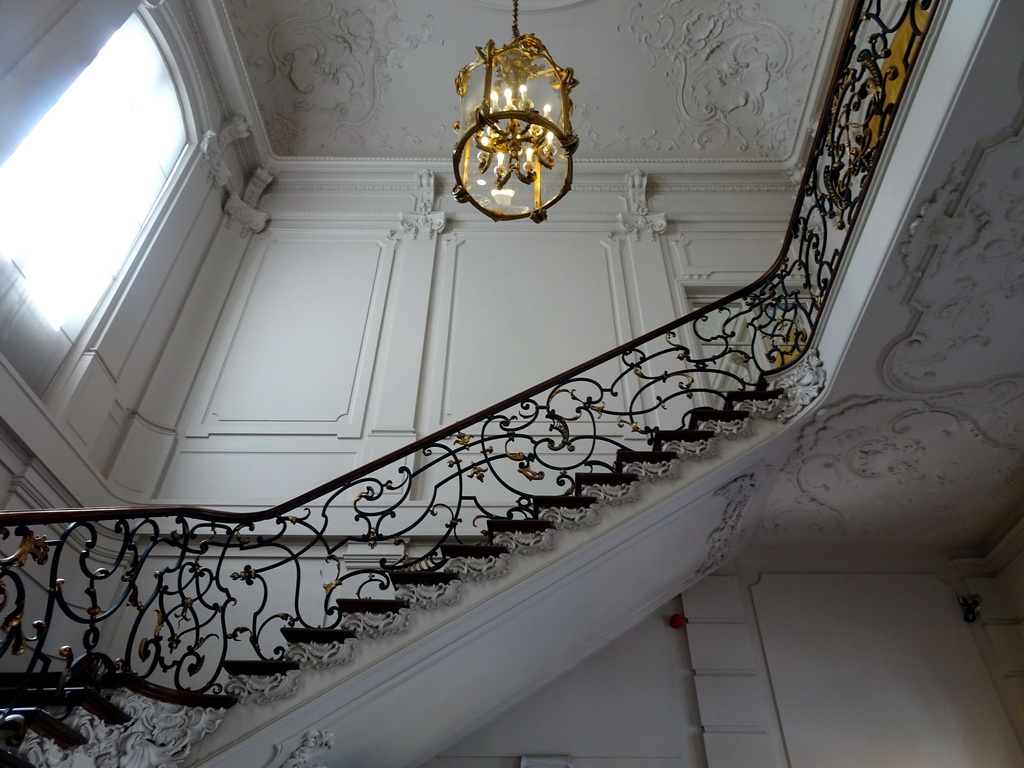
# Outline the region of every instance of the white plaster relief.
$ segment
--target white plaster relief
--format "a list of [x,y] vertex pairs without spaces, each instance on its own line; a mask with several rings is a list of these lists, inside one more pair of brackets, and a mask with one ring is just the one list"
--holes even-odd
[[787,543],[828,536],[838,541],[881,540],[895,545],[913,542],[935,544],[978,541],[1015,508],[1016,476],[1023,456],[1018,446],[1001,444],[982,431],[973,419],[942,403],[879,397],[851,399],[840,407],[828,410],[803,429],[796,449],[780,471],[779,480],[770,497],[760,534],[770,536],[786,535]]
[[[648,53],[651,66],[662,71],[674,90],[676,111],[681,123],[676,137],[658,137],[655,130],[639,142],[642,150],[672,150],[688,146],[699,150],[724,149],[741,154],[783,160],[791,156],[811,72],[810,61],[815,50],[813,44],[825,30],[827,9],[824,4],[815,4],[804,10],[808,33],[800,36],[768,17],[761,8],[732,0],[709,7],[693,0],[667,0],[653,10],[641,3],[632,3],[627,22],[618,29],[631,32]],[[635,131],[619,126],[620,144],[624,144]]]
[[524,555],[552,549],[555,544],[555,528],[550,528],[542,531],[530,532],[503,531],[495,533],[493,539],[494,544],[507,547],[511,553]]
[[788,402],[787,395],[783,394],[774,398],[758,400],[742,400],[734,405],[734,409],[742,411],[750,414],[749,418],[756,419],[773,419],[777,417]]
[[911,224],[902,246],[905,277],[899,289],[911,286],[906,305],[913,317],[908,329],[894,345],[884,361],[884,378],[897,390],[910,393],[934,392],[964,387],[999,376],[1024,373],[1024,347],[1019,342],[1009,349],[998,341],[1008,328],[1018,326],[1024,309],[1024,138],[1021,133],[1024,116],[1022,109],[1012,134],[995,143],[980,143],[968,159],[957,164]]
[[749,417],[741,419],[730,419],[726,420],[714,418],[710,418],[706,420],[698,420],[696,426],[697,429],[710,431],[725,439],[731,439],[749,434],[752,428],[752,421]]
[[279,768],[325,768],[321,766],[310,766],[313,759],[324,752],[331,750],[334,746],[334,737],[332,732],[313,729],[306,732],[299,746],[285,759]]
[[376,612],[362,611],[344,614],[339,625],[341,629],[352,631],[360,638],[376,638],[398,633],[406,629],[410,616],[412,612],[410,608],[402,608],[397,611]]
[[655,482],[664,479],[671,479],[679,476],[679,461],[653,462],[638,461],[623,464],[622,471],[626,473],[637,475],[641,482]]
[[458,557],[449,559],[444,568],[445,572],[456,573],[461,580],[480,581],[496,577],[505,573],[510,566],[511,560],[509,553],[503,553],[497,556],[473,557]]
[[720,567],[735,546],[740,537],[744,511],[754,491],[756,483],[753,473],[736,478],[714,492],[715,496],[724,497],[726,501],[720,524],[708,535],[707,542],[709,548],[707,557],[694,574],[694,579],[704,576]]
[[80,709],[71,714],[67,723],[89,739],[86,744],[71,750],[61,749],[52,741],[30,732],[15,753],[39,768],[73,768],[91,763],[97,768],[177,768],[185,763],[193,746],[205,735],[216,729],[226,715],[227,710],[190,707],[159,702],[130,691],[118,690],[109,697],[112,702],[132,717],[131,722],[121,725],[110,725]]
[[714,437],[702,440],[690,441],[667,441],[663,443],[662,450],[676,453],[681,461],[713,458],[718,455],[720,448]]
[[573,530],[594,525],[599,522],[599,505],[595,503],[585,507],[552,507],[546,508],[539,514],[539,519],[552,523],[556,530]]
[[250,135],[250,127],[248,121],[242,116],[234,114],[218,133],[210,130],[206,131],[199,144],[203,164],[208,168],[208,178],[211,183],[226,188],[233,174],[228,166],[225,156],[229,145]]
[[461,580],[456,579],[447,583],[437,584],[403,584],[395,587],[395,597],[408,603],[411,608],[422,608],[426,609],[439,607],[445,605],[453,604],[460,597]]
[[348,638],[341,642],[316,643],[312,642],[290,644],[285,653],[285,659],[299,663],[303,670],[310,669],[321,670],[351,661],[357,641],[352,638]]
[[823,390],[826,379],[826,373],[816,349],[810,347],[797,363],[780,374],[767,376],[771,388],[780,388],[784,390],[785,402],[776,415],[779,420],[785,423],[791,420],[809,405]]
[[595,498],[603,504],[611,506],[622,504],[636,500],[639,496],[639,485],[636,481],[626,483],[603,483],[587,484],[582,491],[582,495]]
[[225,4],[274,153],[281,155],[332,156],[348,154],[366,145],[366,128],[380,117],[382,98],[390,88],[395,71],[401,68],[406,55],[425,43],[442,43],[433,30],[433,17],[428,15],[418,29],[408,30],[393,0],[360,0],[345,3],[317,0],[282,7],[250,0],[225,0]]
[[229,676],[228,680],[224,685],[224,693],[238,697],[239,704],[263,704],[290,696],[294,693],[297,687],[301,670],[293,669],[283,673],[279,673],[271,675],[237,675]]
[[417,240],[421,231],[431,240],[444,229],[446,218],[444,212],[434,212],[436,197],[435,180],[434,173],[427,169],[423,169],[417,175],[418,187],[415,196],[415,205],[414,212],[402,215],[402,228],[413,240]]

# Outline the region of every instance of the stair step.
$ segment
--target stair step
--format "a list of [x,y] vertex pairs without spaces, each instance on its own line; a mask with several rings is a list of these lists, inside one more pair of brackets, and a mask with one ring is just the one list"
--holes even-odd
[[571,530],[590,526],[595,524],[599,521],[598,506],[599,500],[595,497],[583,495],[562,495],[560,496],[540,496],[534,497],[534,508],[539,518],[549,522],[558,530]]
[[300,669],[300,665],[296,662],[290,661],[266,660],[225,660],[222,665],[225,672],[232,676],[269,676],[285,674],[291,671]]
[[575,475],[576,491],[581,495],[595,498],[605,504],[616,504],[634,500],[638,495],[638,484],[639,476],[633,473],[611,472],[595,472],[591,473],[579,473]]
[[303,670],[321,670],[351,661],[358,636],[357,632],[351,628],[324,628],[288,627],[281,630],[282,635],[289,645],[284,654],[286,659],[298,663]]
[[581,491],[591,486],[598,485],[627,485],[633,483],[638,479],[636,475],[631,473],[615,472],[592,472],[590,473],[578,473],[575,477],[577,489]]
[[[215,709],[227,709],[237,704],[237,698],[233,695],[201,693],[170,688],[153,683],[132,673],[120,672],[105,677],[102,682],[103,688],[122,688],[154,700],[182,706]],[[229,664],[244,663],[248,664],[253,662],[231,662],[225,661],[224,666],[227,671]],[[255,662],[259,663],[276,663],[274,662]]]
[[54,688],[43,689],[33,688],[26,690],[18,688],[0,688],[0,702],[12,702],[17,700],[19,706],[26,708],[37,708],[41,709],[61,707],[81,707],[91,714],[109,724],[115,725],[130,722],[132,717],[115,705],[94,689],[83,687],[64,688],[59,694]]
[[463,544],[451,543],[441,545],[440,549],[442,556],[449,559],[456,558],[472,558],[497,557],[508,552],[507,547],[489,544]]
[[656,434],[653,448],[655,452],[660,452],[662,445],[669,442],[694,443],[712,439],[715,435],[714,431],[703,429],[682,429],[680,430],[660,430]]
[[16,708],[9,712],[8,717],[20,717],[28,729],[51,740],[63,749],[72,749],[85,744],[89,741],[83,734],[47,712],[46,710],[37,708]]
[[[716,423],[729,423],[745,421],[748,418],[749,414],[743,411],[706,408],[700,408],[691,412],[689,428],[694,429],[700,429],[701,425]],[[715,431],[713,426],[711,431]]]
[[488,532],[492,543],[507,547],[512,552],[519,554],[531,554],[553,548],[555,542],[554,535],[556,529],[552,523],[546,520],[530,519],[491,519],[487,521]]
[[552,527],[549,522],[537,519],[488,519],[487,525],[490,536],[493,540],[494,533],[505,532],[537,532],[546,530]]
[[581,509],[586,508],[596,503],[597,499],[593,497],[589,497],[581,494],[575,495],[541,496],[534,496],[534,508],[538,515],[545,509],[552,508]]
[[461,585],[460,575],[455,572],[423,570],[400,570],[389,573],[396,597],[405,601],[414,609],[433,608],[454,603],[459,597]]
[[290,627],[281,629],[281,634],[287,642],[295,644],[306,644],[313,643],[320,644],[341,643],[356,637],[355,633],[349,630],[329,628]]
[[635,474],[643,481],[650,482],[677,476],[679,472],[678,454],[671,451],[631,451],[621,450],[616,455],[615,467],[617,472]]
[[677,457],[674,452],[666,451],[633,451],[621,450],[617,452],[615,466],[616,472],[624,473],[624,465],[632,463],[642,463],[659,464],[674,461]]
[[771,400],[780,397],[784,394],[784,390],[780,388],[766,390],[747,390],[735,391],[728,393],[726,399],[729,404],[734,405],[742,402]]
[[459,578],[454,574],[442,571],[430,571],[422,570],[418,571],[410,570],[400,570],[398,571],[393,571],[388,574],[391,581],[394,586],[406,585],[430,585],[447,584]]
[[447,543],[441,545],[440,552],[447,561],[444,567],[446,571],[456,574],[460,580],[480,581],[498,576],[508,570],[510,563],[509,549],[505,546],[493,544],[469,544]]
[[336,604],[342,613],[393,613],[409,607],[406,601],[401,600],[353,598],[349,599],[342,598],[336,600]]

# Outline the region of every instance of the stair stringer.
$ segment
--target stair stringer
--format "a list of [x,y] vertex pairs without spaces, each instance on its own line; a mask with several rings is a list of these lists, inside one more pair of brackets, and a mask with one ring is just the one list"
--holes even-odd
[[451,605],[411,613],[407,632],[357,644],[352,663],[318,672],[303,672],[293,696],[255,706],[237,706],[219,729],[197,745],[190,766],[244,765],[253,768],[278,768],[311,731],[332,736],[334,747],[316,759],[328,765],[367,768],[399,768],[416,765],[613,640],[665,601],[719,565],[760,517],[759,499],[772,483],[766,481],[795,431],[774,420],[758,420],[753,434],[733,441],[719,438],[720,450],[716,458],[685,462],[680,477],[644,484],[638,500],[601,508],[601,522],[594,527],[559,531],[554,549],[513,557],[508,572],[496,580],[463,583],[459,600]]

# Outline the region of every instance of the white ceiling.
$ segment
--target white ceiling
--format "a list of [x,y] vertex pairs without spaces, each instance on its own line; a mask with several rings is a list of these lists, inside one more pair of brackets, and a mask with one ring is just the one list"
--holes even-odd
[[[730,0],[667,0],[627,3],[620,0],[522,0],[519,30],[540,36],[560,66],[573,68],[581,84],[574,92],[574,127],[582,141],[576,157],[583,161],[651,160],[777,170],[792,167],[802,154],[814,103],[832,58],[827,41],[833,40],[844,4],[826,0],[768,0],[758,5]],[[270,149],[278,157],[370,158],[404,159],[448,157],[454,142],[452,123],[459,118],[454,76],[490,38],[501,44],[511,39],[512,0],[438,0],[432,3],[380,0],[216,0],[232,34],[232,56],[242,67],[248,100],[257,106]]]

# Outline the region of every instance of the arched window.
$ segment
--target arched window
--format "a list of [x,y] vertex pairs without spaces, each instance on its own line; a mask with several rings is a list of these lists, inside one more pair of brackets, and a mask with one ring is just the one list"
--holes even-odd
[[41,334],[48,327],[72,342],[123,266],[186,147],[187,135],[182,107],[173,78],[157,44],[141,19],[134,14],[117,32],[0,169],[0,265],[19,282],[17,296],[45,320],[34,333]]

